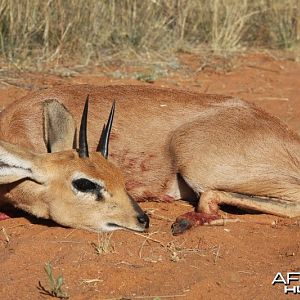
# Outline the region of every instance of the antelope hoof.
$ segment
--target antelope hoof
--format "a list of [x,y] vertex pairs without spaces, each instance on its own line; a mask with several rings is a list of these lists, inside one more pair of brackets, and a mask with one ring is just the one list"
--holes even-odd
[[189,212],[177,217],[176,221],[172,224],[171,228],[173,236],[174,235],[178,235],[183,233],[187,230],[193,227],[209,224],[213,221],[221,218],[220,217],[220,216],[215,214],[211,215],[211,214],[192,212]]
[[9,216],[4,213],[0,213],[0,221],[5,220],[11,218]]

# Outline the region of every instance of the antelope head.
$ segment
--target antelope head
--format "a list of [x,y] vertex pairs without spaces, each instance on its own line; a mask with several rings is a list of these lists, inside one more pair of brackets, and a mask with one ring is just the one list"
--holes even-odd
[[127,193],[125,187],[125,180],[120,170],[108,160],[108,150],[109,138],[113,120],[115,104],[113,104],[107,124],[103,128],[98,147],[96,152],[89,153],[87,138],[88,96],[87,98],[82,116],[79,134],[79,149],[73,149],[74,139],[76,131],[75,120],[69,111],[60,103],[56,100],[48,100],[44,102],[44,137],[49,153],[43,154],[34,153],[28,149],[0,140],[0,178],[1,190],[5,198],[14,205],[38,217],[49,218],[60,224],[65,226],[85,229],[93,231],[111,231],[124,228],[137,231],[143,231],[149,227],[149,218]]

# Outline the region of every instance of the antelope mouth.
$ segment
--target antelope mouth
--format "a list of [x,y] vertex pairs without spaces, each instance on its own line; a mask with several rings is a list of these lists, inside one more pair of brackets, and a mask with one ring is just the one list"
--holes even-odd
[[119,229],[124,228],[126,228],[115,223],[107,223],[106,225],[111,228],[116,228],[114,229],[121,228]]
[[140,228],[133,228],[120,225],[117,225],[119,224],[109,222],[105,225],[110,228],[112,230],[124,229],[137,232],[143,232],[147,229],[142,227]]

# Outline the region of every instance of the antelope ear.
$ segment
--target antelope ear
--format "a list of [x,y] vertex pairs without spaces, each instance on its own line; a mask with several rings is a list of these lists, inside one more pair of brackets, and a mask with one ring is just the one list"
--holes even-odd
[[0,184],[6,184],[14,182],[22,179],[29,178],[37,182],[41,183],[45,181],[45,177],[37,166],[39,156],[19,146],[8,143],[0,140]]
[[44,138],[48,151],[52,153],[67,150],[73,149],[75,141],[76,127],[75,121],[73,117],[69,111],[65,107],[65,106],[56,100],[50,99],[44,102],[44,107],[43,111],[44,117]]

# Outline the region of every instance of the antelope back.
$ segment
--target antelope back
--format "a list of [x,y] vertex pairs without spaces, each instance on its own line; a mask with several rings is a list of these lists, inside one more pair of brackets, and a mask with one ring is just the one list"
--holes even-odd
[[[31,149],[39,153],[46,153],[48,148],[43,139],[44,134],[43,117],[45,101],[56,100],[64,105],[74,118],[76,124],[80,124],[81,112],[86,96],[90,94],[90,104],[88,122],[88,142],[91,153],[96,150],[99,142],[99,134],[102,130],[112,103],[116,101],[117,109],[111,136],[110,161],[121,167],[126,179],[126,187],[135,200],[141,200],[153,198],[157,199],[174,180],[176,171],[173,166],[168,147],[168,143],[173,132],[182,125],[197,118],[204,111],[212,108],[212,104],[229,101],[231,97],[202,94],[194,92],[157,88],[152,86],[101,86],[78,85],[53,88],[32,93],[17,101],[8,107],[2,112],[0,120],[0,139]],[[192,149],[194,143],[190,143],[192,153],[198,149]]]

